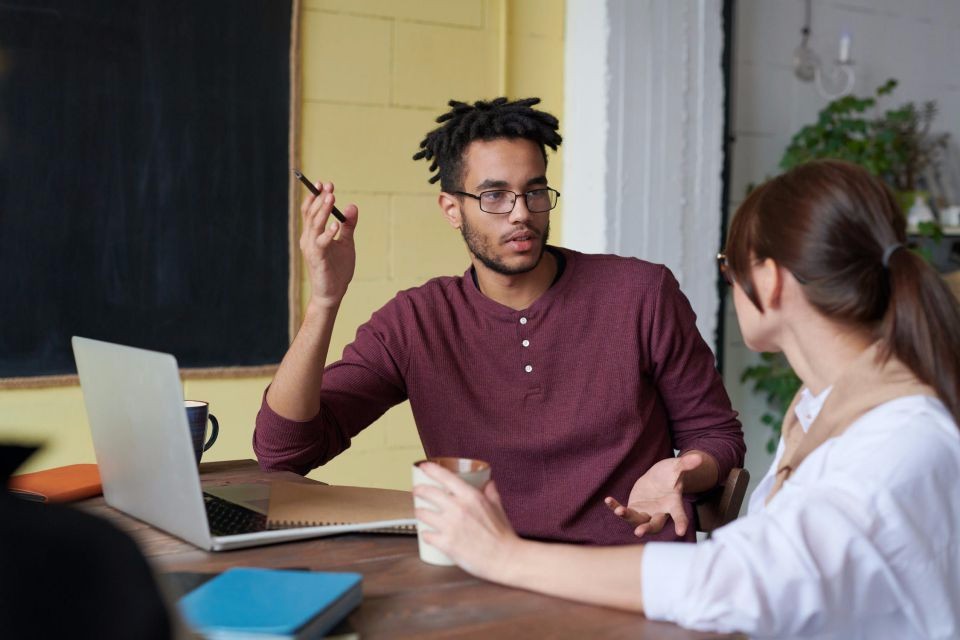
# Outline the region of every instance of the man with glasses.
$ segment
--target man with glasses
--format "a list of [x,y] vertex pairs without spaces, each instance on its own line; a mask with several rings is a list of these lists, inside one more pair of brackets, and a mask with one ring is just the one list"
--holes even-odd
[[[302,247],[313,289],[302,327],[265,394],[253,441],[262,468],[304,473],[344,451],[356,435],[394,405],[409,399],[426,455],[478,458],[489,462],[511,523],[525,537],[597,544],[622,544],[644,539],[693,539],[692,504],[684,495],[713,489],[733,466],[741,466],[745,449],[741,430],[716,370],[712,353],[697,332],[693,311],[667,268],[630,258],[585,254],[548,245],[550,214],[561,195],[548,185],[546,147],[556,150],[561,142],[556,117],[533,108],[539,98],[512,101],[502,98],[470,104],[453,101],[413,158],[427,160],[441,188],[439,204],[446,222],[462,233],[472,264],[462,277],[441,277],[399,294],[362,325],[340,360],[324,368],[335,315],[353,273],[357,207],[344,207],[345,222],[326,224],[333,205],[333,185],[323,183],[320,196],[304,201]],[[609,506],[631,526],[616,521]]]

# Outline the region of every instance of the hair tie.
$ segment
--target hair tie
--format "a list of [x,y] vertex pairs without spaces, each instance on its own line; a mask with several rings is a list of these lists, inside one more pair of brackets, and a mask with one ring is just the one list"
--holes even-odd
[[882,265],[884,269],[889,269],[889,262],[890,258],[895,251],[899,249],[904,247],[904,245],[900,243],[894,243],[887,246],[884,250],[882,258]]

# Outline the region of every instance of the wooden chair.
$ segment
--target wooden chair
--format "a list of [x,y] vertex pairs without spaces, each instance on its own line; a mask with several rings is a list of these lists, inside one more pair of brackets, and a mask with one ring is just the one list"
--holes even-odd
[[960,269],[958,269],[942,276],[947,283],[954,295],[960,300]]
[[732,521],[738,516],[749,481],[749,472],[742,468],[732,468],[723,487],[719,489],[695,504],[698,522],[698,530],[710,534],[716,529]]

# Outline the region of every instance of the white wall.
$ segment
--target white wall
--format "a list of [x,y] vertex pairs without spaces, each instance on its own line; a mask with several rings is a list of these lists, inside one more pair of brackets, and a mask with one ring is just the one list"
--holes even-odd
[[[907,101],[937,100],[941,111],[936,123],[941,131],[949,131],[954,139],[960,139],[960,0],[814,0],[812,10],[812,34],[810,44],[822,59],[831,60],[837,55],[839,36],[845,29],[852,34],[852,57],[856,64],[855,95],[867,95],[888,78],[897,78],[900,83],[892,98],[885,103],[891,109]],[[737,141],[733,144],[730,195],[731,213],[742,200],[748,184],[759,182],[778,173],[777,164],[792,135],[804,125],[814,121],[819,110],[826,104],[813,85],[795,79],[792,69],[792,54],[799,43],[804,17],[804,0],[738,0],[736,7],[732,129]],[[743,368],[756,358],[742,344],[731,303],[727,303],[724,379],[735,407],[741,412],[748,444],[747,466],[755,484],[772,461],[764,447],[769,430],[758,422],[763,410],[762,402],[738,382]]]
[[[721,0],[567,0],[565,68],[564,243],[588,251],[613,251],[665,262],[677,273],[698,314],[698,327],[712,345],[716,296],[711,291],[714,275],[709,249],[718,244],[718,214],[710,199],[718,179],[711,164],[722,157],[713,116],[722,106],[722,89],[716,89],[720,60],[715,41]],[[811,45],[824,60],[835,58],[841,31],[850,31],[857,78],[854,93],[866,95],[891,76],[901,81],[888,107],[907,101],[937,100],[940,106],[939,126],[960,140],[960,0],[813,0]],[[729,204],[731,211],[743,200],[747,185],[777,174],[777,164],[792,134],[814,120],[826,102],[812,85],[796,80],[792,68],[793,50],[799,45],[804,16],[804,0],[738,0],[736,5],[731,127],[736,140],[732,147],[732,169]],[[747,466],[755,484],[769,467],[771,456],[765,452],[769,430],[759,423],[764,402],[738,382],[743,369],[756,359],[742,344],[731,303],[727,302],[724,379],[735,408],[741,412],[748,444]]]
[[697,314],[697,327],[712,348],[716,343],[718,297],[714,256],[720,244],[723,108],[721,3],[713,0],[568,0],[565,63],[564,245],[580,250],[634,256],[670,266]]

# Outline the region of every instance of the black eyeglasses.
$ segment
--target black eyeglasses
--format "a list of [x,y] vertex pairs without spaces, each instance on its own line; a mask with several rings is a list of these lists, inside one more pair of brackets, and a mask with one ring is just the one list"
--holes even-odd
[[728,286],[733,286],[734,282],[733,276],[727,263],[727,258],[725,253],[719,252],[716,257],[718,269],[722,277]]
[[461,191],[454,191],[455,194],[473,198],[479,201],[480,209],[486,213],[495,214],[510,214],[515,207],[516,201],[519,196],[524,197],[527,210],[533,213],[546,212],[554,209],[557,205],[560,193],[552,188],[541,188],[531,190],[521,194],[508,190],[492,190],[484,191],[477,195]]

